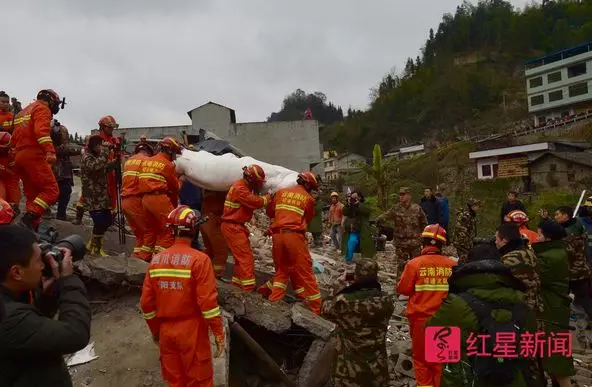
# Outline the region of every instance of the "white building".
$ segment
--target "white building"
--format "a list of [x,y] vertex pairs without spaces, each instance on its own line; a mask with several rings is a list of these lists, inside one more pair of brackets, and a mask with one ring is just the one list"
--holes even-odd
[[525,64],[526,89],[528,98],[528,110],[533,116],[535,126],[543,125],[549,121],[592,111],[592,41],[585,44],[530,61]]
[[418,156],[425,154],[425,148],[424,144],[415,144],[417,145],[406,146],[402,146],[398,148],[394,148],[385,154],[384,158],[389,159],[389,158],[406,159],[412,158]]
[[360,155],[351,153],[348,153],[339,155],[325,159],[324,164],[325,180],[330,182],[346,176],[346,175],[360,171],[360,163],[366,163],[366,158]]

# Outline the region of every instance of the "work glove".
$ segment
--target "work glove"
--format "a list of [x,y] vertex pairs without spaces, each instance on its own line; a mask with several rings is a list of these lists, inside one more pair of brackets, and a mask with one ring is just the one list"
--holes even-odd
[[48,164],[53,165],[57,162],[56,154],[53,152],[47,152],[45,156],[45,158]]
[[219,358],[223,354],[225,347],[225,340],[224,336],[217,336],[215,337],[216,347],[215,358]]

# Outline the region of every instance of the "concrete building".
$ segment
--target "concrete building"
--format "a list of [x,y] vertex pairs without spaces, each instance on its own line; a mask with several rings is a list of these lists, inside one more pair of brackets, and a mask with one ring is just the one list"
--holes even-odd
[[567,152],[547,152],[531,161],[529,166],[531,179],[532,184],[537,188],[576,187],[581,185],[584,188],[588,188],[589,184],[592,180],[592,153],[586,152],[579,152],[575,153]]
[[577,153],[590,149],[590,144],[586,143],[563,141],[555,141],[551,142],[544,142],[525,145],[471,152],[468,157],[472,160],[475,160],[477,177],[480,180],[484,180],[497,178],[520,177],[525,177],[529,176],[529,163],[548,152],[554,152]]
[[425,154],[426,150],[424,144],[417,144],[409,146],[403,146],[396,148],[392,149],[387,153],[385,154],[384,158],[389,159],[389,158],[402,159],[408,159]]
[[526,88],[528,99],[528,112],[532,114],[535,126],[543,126],[547,123],[559,119],[563,119],[592,111],[592,41],[585,44],[555,53],[525,63]]
[[307,120],[283,122],[264,122],[236,123],[236,114],[234,110],[213,102],[209,102],[187,112],[191,121],[191,125],[156,127],[121,128],[116,132],[125,132],[127,140],[131,142],[137,141],[141,135],[157,139],[168,135],[173,136],[182,141],[186,138],[189,143],[195,143],[202,139],[219,139],[227,141],[242,154],[250,156],[263,162],[274,164],[298,171],[303,170],[311,170],[323,176],[322,149],[319,139],[319,129],[317,120]]
[[360,163],[366,163],[366,158],[360,155],[351,153],[346,153],[338,156],[330,157],[324,160],[324,164],[325,180],[328,182],[334,181],[344,177],[349,174],[360,171]]

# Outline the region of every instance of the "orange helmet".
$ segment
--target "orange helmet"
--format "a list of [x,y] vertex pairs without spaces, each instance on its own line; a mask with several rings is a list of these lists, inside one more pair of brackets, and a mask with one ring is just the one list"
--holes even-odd
[[444,244],[447,243],[447,233],[445,229],[438,224],[433,224],[425,227],[422,233],[422,238],[432,239],[433,240]]
[[519,225],[527,223],[529,219],[526,213],[520,210],[514,210],[505,216],[505,221],[519,224]]
[[55,91],[51,89],[43,89],[38,92],[37,97],[38,100],[46,101],[48,104],[53,114],[57,114],[60,109],[60,104],[64,107],[65,103]]
[[182,149],[178,141],[174,138],[169,136],[162,139],[159,145],[161,149],[166,149],[171,153],[180,155],[182,150]]
[[316,176],[312,173],[307,171],[306,172],[302,172],[298,174],[298,184],[303,185],[308,190],[318,190],[319,186]]
[[136,154],[143,151],[147,153],[151,156],[154,154],[154,151],[152,147],[150,144],[141,142],[137,144],[134,150],[134,154]]
[[195,231],[197,226],[198,217],[198,213],[196,211],[185,205],[180,205],[172,211],[169,214],[166,221],[166,227],[174,228],[172,229],[177,233],[180,231]]
[[107,127],[115,129],[119,127],[114,117],[110,115],[108,115],[101,118],[98,123],[99,127]]
[[259,165],[253,164],[247,167],[243,167],[243,176],[248,182],[256,184],[261,184],[261,185],[265,183],[265,172]]
[[15,213],[12,207],[4,200],[0,198],[0,225],[2,225],[9,224],[13,219],[15,215]]
[[0,149],[2,148],[6,148],[9,146],[11,139],[11,134],[7,132],[0,132]]

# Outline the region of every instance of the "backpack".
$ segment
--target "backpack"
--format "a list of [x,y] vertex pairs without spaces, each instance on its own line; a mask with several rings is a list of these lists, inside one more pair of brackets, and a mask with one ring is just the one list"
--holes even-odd
[[[467,292],[457,294],[469,305],[476,316],[479,326],[479,333],[489,335],[485,348],[487,353],[494,354],[495,338],[499,332],[515,333],[516,337],[516,353],[520,354],[519,342],[520,334],[522,333],[529,314],[529,310],[525,304],[518,304],[510,305],[489,303]],[[512,383],[516,376],[516,370],[520,370],[523,375],[524,379],[528,384],[529,378],[529,372],[528,367],[523,358],[498,358],[491,356],[474,356],[469,357],[473,373],[474,379],[488,386],[506,386]],[[494,309],[505,309],[511,311],[512,315],[510,322],[499,322],[494,319],[491,314]],[[476,343],[480,346],[481,342]]]

